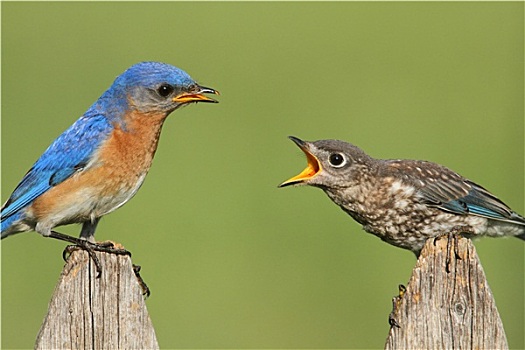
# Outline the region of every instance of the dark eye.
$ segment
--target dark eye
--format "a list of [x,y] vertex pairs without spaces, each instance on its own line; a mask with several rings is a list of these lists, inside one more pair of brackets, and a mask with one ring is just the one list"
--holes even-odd
[[163,97],[167,97],[168,96],[172,93],[174,89],[171,85],[167,84],[162,84],[157,90],[158,94]]
[[336,168],[339,168],[345,165],[346,163],[346,159],[344,155],[340,153],[332,153],[329,157],[329,164]]

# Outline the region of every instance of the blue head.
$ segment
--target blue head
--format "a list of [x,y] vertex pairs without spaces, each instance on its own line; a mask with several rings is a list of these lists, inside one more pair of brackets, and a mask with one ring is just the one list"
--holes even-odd
[[99,112],[104,111],[108,117],[120,117],[126,110],[135,109],[143,113],[168,114],[184,104],[195,102],[218,102],[204,95],[206,93],[219,94],[216,90],[198,85],[186,72],[168,64],[157,62],[141,62],[130,67],[116,79],[112,85],[92,107]]

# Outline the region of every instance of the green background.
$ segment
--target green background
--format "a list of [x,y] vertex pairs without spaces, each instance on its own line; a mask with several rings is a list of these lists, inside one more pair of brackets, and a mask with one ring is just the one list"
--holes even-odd
[[[162,348],[382,348],[389,330],[387,319],[398,284],[407,282],[415,263],[414,254],[388,245],[363,230],[316,188],[276,188],[279,183],[305,168],[304,156],[285,136],[294,135],[308,140],[336,138],[355,143],[374,157],[425,159],[441,163],[488,188],[518,212],[524,214],[524,63],[523,3],[49,3],[2,3],[2,201],[6,200],[13,188],[46,147],[94,102],[127,67],[142,60],[164,61],[184,69],[201,84],[220,90],[219,105],[197,104],[175,112],[166,122],[153,167],[137,196],[121,209],[101,220],[96,238],[121,242],[133,253],[133,261],[143,266],[142,275],[153,291],[147,305]],[[65,244],[28,232],[2,241],[2,348],[32,348],[63,264],[61,253]],[[500,311],[511,348],[524,348],[524,243],[517,239],[482,239],[475,243]],[[59,231],[78,236],[79,226],[62,227]]]

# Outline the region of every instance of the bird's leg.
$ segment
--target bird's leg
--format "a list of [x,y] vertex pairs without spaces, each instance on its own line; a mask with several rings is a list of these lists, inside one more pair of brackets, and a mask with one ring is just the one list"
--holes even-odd
[[146,298],[148,298],[149,297],[151,293],[149,288],[144,281],[140,274],[141,266],[133,264],[133,269],[134,273],[143,292],[143,296]]
[[100,220],[100,216],[99,218],[93,218],[90,220],[84,222],[80,233],[80,238],[91,242],[95,242],[95,241],[94,237],[97,226]]
[[87,221],[83,223],[82,228],[80,235],[81,239],[91,242],[94,250],[118,255],[127,255],[131,256],[130,252],[124,249],[116,248],[113,242],[109,241],[100,242],[96,242],[94,238],[95,231],[99,221],[100,221],[100,218],[94,218],[93,220]]
[[68,242],[73,244],[66,246],[63,252],[63,257],[67,262],[67,258],[74,250],[83,250],[87,252],[94,263],[96,267],[97,271],[97,278],[100,277],[102,269],[101,264],[98,258],[94,252],[97,251],[120,255],[126,255],[131,256],[130,252],[124,249],[115,248],[113,243],[109,241],[97,243],[98,242],[91,242],[85,239],[72,237],[52,230],[48,236],[49,237]]
[[406,294],[406,288],[404,285],[400,284],[398,287],[399,291],[399,295],[392,298],[392,310],[390,314],[389,313],[389,317],[388,321],[391,327],[395,327],[400,328],[400,326],[396,320],[395,317],[401,303],[402,297],[403,299],[405,292]]

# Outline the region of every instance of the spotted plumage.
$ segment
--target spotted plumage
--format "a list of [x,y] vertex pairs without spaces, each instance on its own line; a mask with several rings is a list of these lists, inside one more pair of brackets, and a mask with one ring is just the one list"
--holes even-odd
[[386,160],[374,159],[352,144],[335,140],[325,140],[310,142],[290,137],[307,155],[308,167],[302,172],[279,186],[305,184],[321,188],[334,202],[363,226],[364,230],[395,246],[410,250],[418,256],[427,239],[447,233],[456,228],[461,227],[469,231],[469,236],[515,236],[525,240],[525,218],[514,212],[500,200],[482,187],[441,165],[425,161],[407,160]]

